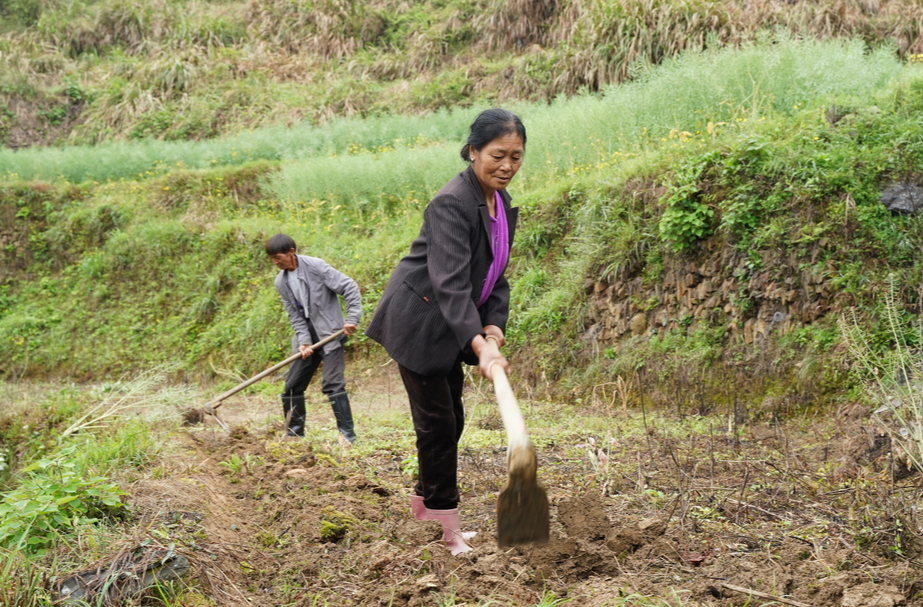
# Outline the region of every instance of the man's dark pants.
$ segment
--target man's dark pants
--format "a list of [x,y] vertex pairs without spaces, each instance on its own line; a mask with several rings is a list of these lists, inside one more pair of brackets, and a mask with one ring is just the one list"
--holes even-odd
[[344,348],[340,347],[330,353],[316,352],[306,359],[297,359],[291,366],[286,377],[285,390],[285,395],[303,395],[318,368],[323,360],[323,367],[322,392],[329,397],[337,393],[345,391],[345,363]]
[[323,362],[322,392],[328,396],[336,419],[338,430],[351,444],[356,438],[349,399],[345,389],[345,349],[341,347],[327,353],[318,350],[306,359],[298,359],[292,363],[287,375],[284,392],[282,395],[283,409],[286,420],[288,434],[303,437],[305,421],[305,400],[304,393],[318,367]]

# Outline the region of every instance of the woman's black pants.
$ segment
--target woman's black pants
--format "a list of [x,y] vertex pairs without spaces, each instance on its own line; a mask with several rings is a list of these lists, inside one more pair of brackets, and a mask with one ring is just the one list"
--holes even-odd
[[457,465],[458,443],[464,427],[464,412],[462,400],[462,390],[464,382],[464,374],[461,363],[457,363],[446,376],[427,376],[418,374],[398,364],[402,379],[410,401],[411,412],[417,439],[416,444],[418,453],[419,479],[415,489],[416,493],[424,498],[424,503],[427,508],[435,510],[455,509],[459,500],[457,484]]

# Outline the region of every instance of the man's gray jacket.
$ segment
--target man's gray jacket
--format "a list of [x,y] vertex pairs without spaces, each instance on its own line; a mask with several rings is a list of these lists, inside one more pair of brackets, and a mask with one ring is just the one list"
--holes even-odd
[[[288,283],[285,270],[279,272],[275,280],[275,287],[280,295],[295,334],[292,341],[293,352],[297,351],[299,345],[309,345],[313,343],[306,318],[310,319],[320,339],[325,338],[343,327],[346,323],[358,325],[362,315],[362,304],[360,291],[355,281],[332,267],[321,259],[297,254],[298,266],[293,272],[296,279],[302,281],[309,300],[308,309],[304,309],[298,301]],[[346,340],[345,336],[324,346],[324,353],[331,352],[341,347]],[[345,298],[347,310],[345,322],[337,294]]]

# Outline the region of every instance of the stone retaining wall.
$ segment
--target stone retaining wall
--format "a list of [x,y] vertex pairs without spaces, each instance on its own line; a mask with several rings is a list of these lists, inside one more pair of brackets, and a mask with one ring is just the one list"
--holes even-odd
[[682,326],[694,330],[700,322],[726,323],[732,340],[753,343],[773,333],[784,334],[815,321],[834,309],[838,310],[829,281],[834,273],[833,265],[821,266],[814,263],[821,249],[815,246],[811,261],[779,258],[764,261],[760,270],[751,272],[748,259],[739,251],[727,248],[701,262],[674,260],[668,263],[660,282],[646,281],[639,275],[611,282],[601,280],[587,281],[586,288],[590,301],[588,320],[590,333],[603,342],[613,342],[630,335],[661,334]]

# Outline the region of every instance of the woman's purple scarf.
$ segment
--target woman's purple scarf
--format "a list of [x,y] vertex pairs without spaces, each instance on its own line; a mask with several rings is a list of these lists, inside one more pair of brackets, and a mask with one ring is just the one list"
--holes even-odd
[[509,255],[509,235],[504,206],[499,192],[495,192],[496,204],[496,217],[491,217],[490,225],[491,241],[494,257],[489,269],[478,304],[480,308],[488,299],[496,283],[506,266]]

